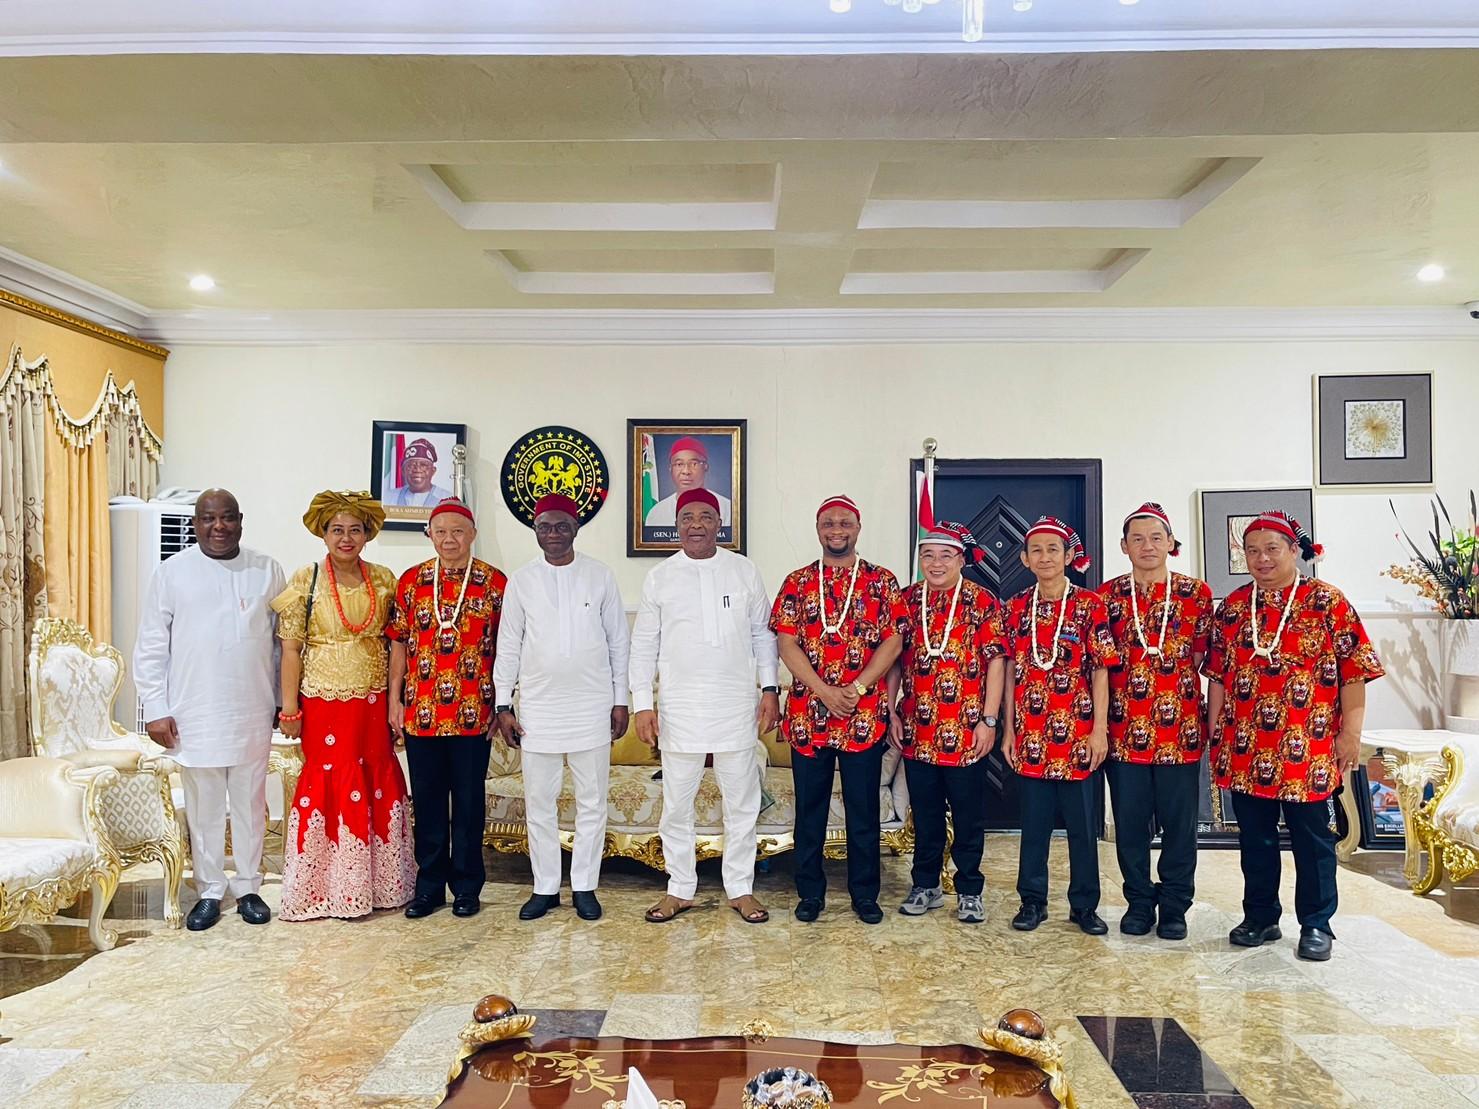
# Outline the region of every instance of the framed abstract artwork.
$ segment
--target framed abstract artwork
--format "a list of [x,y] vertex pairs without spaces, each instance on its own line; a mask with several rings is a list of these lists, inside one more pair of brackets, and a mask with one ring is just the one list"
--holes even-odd
[[1262,489],[1220,490],[1201,490],[1199,499],[1202,575],[1212,588],[1214,597],[1220,600],[1248,580],[1248,569],[1243,555],[1242,534],[1248,523],[1265,511],[1280,510],[1290,513],[1314,534],[1313,505],[1313,489],[1309,487],[1281,487]]
[[1321,487],[1431,485],[1433,481],[1432,378],[1428,373],[1322,375],[1315,377],[1316,449],[1316,481]]
[[681,547],[675,518],[678,495],[689,489],[704,488],[713,493],[721,506],[718,545],[743,554],[746,547],[746,420],[631,420],[627,421],[629,480],[627,502],[627,554],[633,557],[670,555]]

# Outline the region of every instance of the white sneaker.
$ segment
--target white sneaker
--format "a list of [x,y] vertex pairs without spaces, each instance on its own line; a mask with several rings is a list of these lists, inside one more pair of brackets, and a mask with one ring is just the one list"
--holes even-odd
[[909,895],[900,906],[900,912],[907,915],[916,916],[923,915],[929,911],[942,907],[944,903],[944,895],[942,887],[938,886],[927,889],[915,886],[911,888]]
[[973,924],[984,922],[986,916],[981,895],[958,895],[957,917],[961,922]]

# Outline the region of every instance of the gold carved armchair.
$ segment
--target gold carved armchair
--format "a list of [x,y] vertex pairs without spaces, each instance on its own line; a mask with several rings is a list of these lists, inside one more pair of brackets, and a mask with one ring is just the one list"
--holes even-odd
[[113,708],[124,674],[122,655],[109,644],[96,644],[88,631],[70,620],[48,618],[37,621],[29,659],[32,696],[31,726],[35,753],[80,767],[105,766],[117,770],[122,780],[100,796],[102,820],[123,868],[149,861],[161,863],[166,881],[164,922],[176,929],[183,923],[178,898],[184,863],[183,837],[172,796],[170,777],[176,766],[164,750],[146,737],[125,730],[114,721]]

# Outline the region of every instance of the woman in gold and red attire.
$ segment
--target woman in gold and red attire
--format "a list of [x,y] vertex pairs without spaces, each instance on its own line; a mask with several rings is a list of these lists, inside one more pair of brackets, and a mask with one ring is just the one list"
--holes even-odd
[[1296,871],[1295,906],[1301,929],[1298,957],[1318,961],[1329,959],[1334,936],[1329,923],[1337,905],[1335,836],[1329,825],[1327,800],[1357,764],[1365,712],[1365,684],[1385,674],[1356,611],[1338,588],[1300,574],[1299,560],[1311,561],[1323,552],[1293,517],[1275,510],[1256,517],[1243,532],[1244,553],[1253,581],[1230,594],[1217,609],[1206,663],[1214,772],[1221,788],[1232,789],[1245,884],[1244,920],[1229,933],[1232,944],[1251,948],[1281,938],[1279,816],[1289,829]]
[[[1132,571],[1108,582],[1101,588],[1122,665],[1110,671],[1109,754],[1107,773],[1115,819],[1116,851],[1128,908],[1119,925],[1122,933],[1142,936],[1154,928],[1161,939],[1180,940],[1187,936],[1185,916],[1194,896],[1201,766],[1206,741],[1200,668],[1208,648],[1213,606],[1211,588],[1203,581],[1171,571],[1167,559],[1180,551],[1167,514],[1159,504],[1147,501],[1123,520],[1121,550],[1131,559]],[[1162,829],[1157,883],[1151,882],[1150,857],[1152,825]]]

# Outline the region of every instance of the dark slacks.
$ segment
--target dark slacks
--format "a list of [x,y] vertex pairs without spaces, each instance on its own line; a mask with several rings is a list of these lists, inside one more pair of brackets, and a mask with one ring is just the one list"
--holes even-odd
[[416,894],[442,898],[449,886],[453,896],[477,896],[486,880],[482,848],[486,809],[485,780],[491,746],[485,735],[421,737],[407,734],[406,749],[414,811],[414,844],[418,870]]
[[1239,842],[1244,884],[1244,917],[1261,927],[1278,923],[1283,910],[1279,898],[1281,864],[1278,825],[1281,812],[1290,835],[1295,867],[1295,906],[1298,924],[1333,934],[1329,923],[1337,907],[1337,875],[1336,836],[1330,829],[1327,801],[1294,802],[1256,797],[1239,792],[1233,792],[1233,805],[1239,828]]
[[1096,910],[1100,896],[1097,841],[1093,820],[1093,792],[1096,776],[1079,781],[1059,781],[1019,776],[1017,781],[1021,805],[1021,835],[1017,889],[1022,902],[1046,906],[1048,896],[1048,864],[1050,843],[1057,817],[1061,814],[1067,833],[1070,862],[1069,906],[1076,911]]
[[942,766],[905,758],[904,765],[915,830],[915,846],[912,869],[912,885],[928,889],[940,886],[946,840],[946,814],[948,806],[953,834],[951,857],[956,867],[955,884],[958,895],[980,895],[984,888],[984,877],[980,869],[985,836],[987,772],[984,758],[968,766]]
[[[1115,824],[1116,851],[1123,882],[1123,893],[1130,909],[1153,912],[1158,906],[1162,914],[1181,918],[1192,905],[1197,854],[1197,828],[1200,774],[1199,763],[1166,765],[1107,762],[1107,771]],[[1157,827],[1162,834],[1157,883],[1152,884],[1150,866],[1151,839]]]
[[834,774],[840,772],[846,831],[848,889],[852,902],[877,901],[880,890],[880,782],[885,743],[881,742],[860,752],[840,752],[831,748],[820,748],[811,756],[792,751],[792,770],[796,807],[794,839],[795,884],[800,898],[824,899],[826,888],[823,852]]

